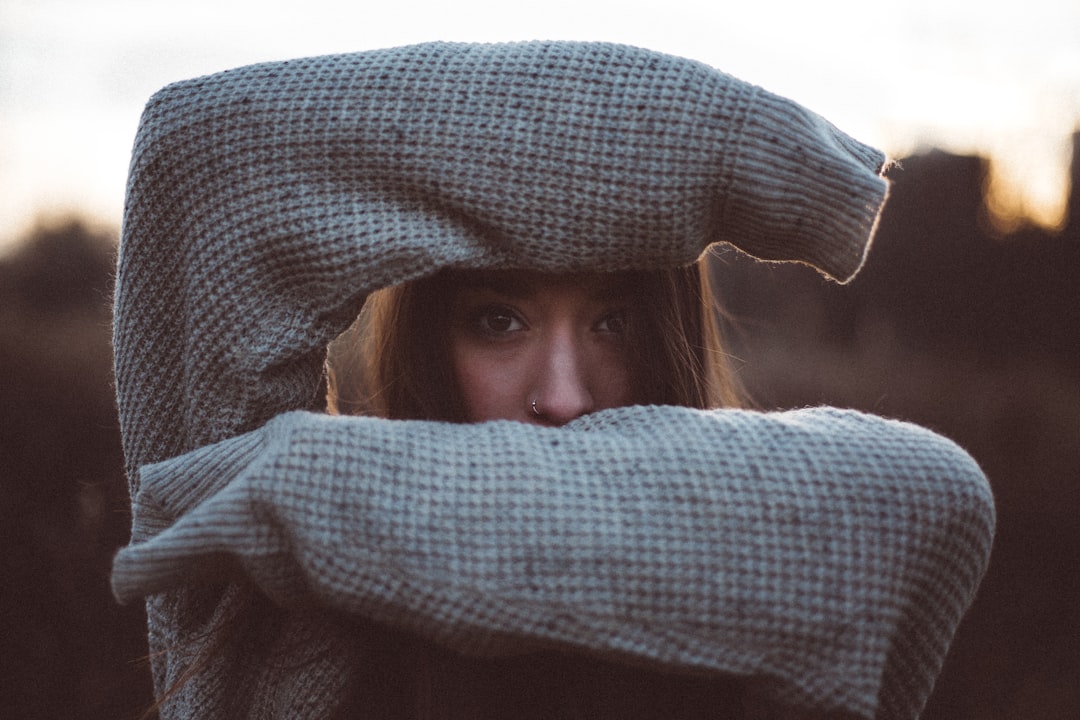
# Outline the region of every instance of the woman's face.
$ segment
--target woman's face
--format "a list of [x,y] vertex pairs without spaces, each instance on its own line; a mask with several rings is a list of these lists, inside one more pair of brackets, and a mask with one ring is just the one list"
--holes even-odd
[[634,402],[632,366],[627,331],[631,310],[631,289],[615,275],[589,273],[554,275],[525,271],[494,271],[475,274],[453,294],[449,326],[449,343],[453,371],[465,406],[468,422],[503,419],[558,426],[581,415]]

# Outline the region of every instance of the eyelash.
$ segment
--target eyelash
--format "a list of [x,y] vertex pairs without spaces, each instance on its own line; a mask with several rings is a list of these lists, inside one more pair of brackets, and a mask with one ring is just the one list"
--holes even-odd
[[516,328],[501,330],[490,327],[487,321],[494,317],[507,317],[512,323],[516,323],[524,327],[525,323],[517,312],[508,307],[501,305],[486,305],[476,309],[468,314],[466,318],[467,326],[479,334],[490,337],[497,337],[504,336],[510,333],[520,331]]
[[601,324],[616,318],[619,327],[616,329],[601,330],[599,331],[619,335],[626,335],[628,323],[626,310],[618,310],[613,312],[609,313],[602,317],[594,327],[597,327]]

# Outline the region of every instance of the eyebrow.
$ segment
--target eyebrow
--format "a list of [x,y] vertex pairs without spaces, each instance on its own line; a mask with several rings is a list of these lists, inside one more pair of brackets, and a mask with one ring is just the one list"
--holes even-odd
[[500,273],[480,272],[469,278],[462,285],[465,289],[491,291],[505,296],[517,299],[527,299],[536,293],[536,283],[529,279],[513,279]]
[[[539,285],[543,283],[544,273],[536,273],[520,275],[516,277],[496,271],[481,271],[470,275],[463,284],[464,288],[475,290],[488,290],[515,299],[528,299],[536,294]],[[634,284],[631,277],[625,273],[600,273],[591,277],[597,281],[589,283],[588,298],[593,301],[604,302],[626,299],[632,296]]]

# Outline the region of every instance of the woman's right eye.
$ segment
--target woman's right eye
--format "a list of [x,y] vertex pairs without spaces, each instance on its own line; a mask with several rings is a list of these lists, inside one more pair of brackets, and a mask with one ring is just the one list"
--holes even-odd
[[486,335],[500,335],[523,330],[525,325],[515,312],[508,308],[502,307],[487,307],[481,308],[470,314],[469,325]]

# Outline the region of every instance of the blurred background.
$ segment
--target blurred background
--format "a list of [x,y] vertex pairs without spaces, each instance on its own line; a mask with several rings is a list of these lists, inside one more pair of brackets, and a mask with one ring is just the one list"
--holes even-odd
[[713,264],[720,301],[726,310],[730,350],[756,403],[768,409],[827,403],[912,420],[951,437],[972,453],[989,475],[999,505],[998,533],[990,570],[960,631],[924,717],[935,719],[1080,719],[1080,139],[1080,3],[1034,0],[1012,5],[914,0],[899,4],[828,0],[817,3],[666,1],[662,4],[576,0],[507,7],[479,0],[442,4],[404,0],[390,9],[321,0],[292,5],[270,1],[0,0],[0,535],[6,549],[0,567],[0,718],[134,718],[151,703],[142,609],[116,606],[107,588],[111,556],[127,539],[129,519],[111,382],[110,291],[128,155],[142,105],[153,91],[171,81],[250,62],[427,40],[594,39],[621,41],[690,56],[797,99],[901,161],[890,172],[893,190],[865,269],[849,286],[828,283],[806,267],[757,264],[731,250],[717,250]]

